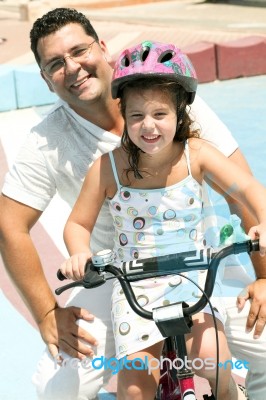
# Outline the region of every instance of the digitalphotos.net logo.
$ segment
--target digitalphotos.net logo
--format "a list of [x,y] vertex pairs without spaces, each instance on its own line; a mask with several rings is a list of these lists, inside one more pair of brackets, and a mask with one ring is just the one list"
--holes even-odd
[[[112,374],[115,375],[120,371],[124,369],[131,370],[147,370],[149,375],[155,370],[159,368],[162,369],[167,363],[170,370],[175,370],[177,371],[184,367],[188,369],[192,369],[195,371],[203,369],[208,370],[212,370],[216,368],[216,362],[214,358],[204,358],[206,359],[197,358],[190,360],[185,357],[185,361],[179,358],[175,358],[174,360],[161,356],[159,359],[155,358],[148,359],[146,355],[144,359],[140,358],[128,359],[127,356],[120,359],[114,358],[116,357],[107,358],[103,356],[93,358],[84,358],[82,361],[77,358],[62,359],[62,354],[59,353],[54,359],[54,369],[65,367],[76,369],[82,368],[86,369],[90,369],[92,368],[98,370],[102,369],[107,370],[111,370]],[[218,365],[219,368],[236,370],[249,369],[249,363],[245,360],[227,360],[224,362],[219,362]]]

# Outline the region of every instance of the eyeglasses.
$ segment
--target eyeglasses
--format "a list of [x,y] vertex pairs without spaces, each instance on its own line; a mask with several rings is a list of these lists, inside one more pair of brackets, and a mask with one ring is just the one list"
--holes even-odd
[[66,56],[58,59],[53,60],[46,65],[42,70],[46,73],[51,77],[55,75],[55,74],[62,73],[66,65],[66,60],[69,59],[73,60],[75,63],[79,63],[84,61],[87,57],[89,57],[92,47],[96,40],[95,40],[85,47],[78,48],[73,51],[72,54]]

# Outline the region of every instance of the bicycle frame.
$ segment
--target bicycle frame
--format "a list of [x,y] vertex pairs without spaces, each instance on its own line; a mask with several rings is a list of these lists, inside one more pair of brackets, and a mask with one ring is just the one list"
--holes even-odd
[[[161,370],[161,374],[158,387],[157,392],[155,399],[158,400],[193,400],[197,398],[195,396],[194,375],[193,371],[188,369],[184,367],[174,373],[167,363]],[[184,339],[184,335],[168,338],[165,339],[164,351],[163,354],[165,358],[171,360],[173,363],[177,358],[184,360],[186,356],[186,345]]]
[[[77,286],[82,286],[86,288],[93,288],[101,285],[106,282],[106,273],[110,273],[118,279],[131,308],[140,316],[150,320],[154,320],[159,330],[166,339],[166,356],[171,360],[179,359],[185,361],[187,355],[185,335],[191,331],[193,315],[199,312],[206,306],[213,291],[217,271],[220,261],[226,257],[233,254],[248,253],[259,250],[259,240],[248,240],[243,242],[234,243],[215,252],[211,249],[185,252],[171,255],[131,261],[122,263],[121,270],[112,264],[113,258],[109,259],[104,256],[101,263],[101,256],[97,256],[87,263],[85,275],[81,281],[76,281],[55,290],[56,294],[60,294],[66,289]],[[137,301],[130,283],[140,280],[160,276],[180,273],[198,269],[207,270],[207,274],[203,294],[197,302],[190,306],[183,302],[176,303],[156,308],[151,311],[142,308]],[[196,400],[193,371],[187,368],[184,361],[175,375],[166,365],[162,371],[156,399],[165,400]],[[214,396],[204,395],[204,399],[219,400]],[[66,278],[58,270],[58,278],[62,280]]]

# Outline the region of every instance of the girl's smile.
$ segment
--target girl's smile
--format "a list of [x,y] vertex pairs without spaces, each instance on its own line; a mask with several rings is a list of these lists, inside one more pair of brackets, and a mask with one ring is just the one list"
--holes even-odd
[[160,136],[158,135],[156,136],[142,136],[142,139],[148,143],[153,143],[157,141],[158,139],[159,141]]

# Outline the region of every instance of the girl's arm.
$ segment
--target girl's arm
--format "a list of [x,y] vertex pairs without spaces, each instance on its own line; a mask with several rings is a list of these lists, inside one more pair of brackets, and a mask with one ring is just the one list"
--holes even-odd
[[70,256],[60,267],[61,271],[67,278],[74,279],[80,279],[84,274],[84,268],[87,261],[91,256],[90,243],[91,234],[103,203],[107,196],[108,186],[108,182],[111,183],[110,176],[111,169],[108,155],[105,155],[96,160],[96,161],[89,170],[84,181],[81,191],[78,198],[66,223],[64,230],[64,240]]
[[256,236],[260,236],[260,242],[261,254],[264,254],[266,249],[266,188],[261,184],[251,175],[243,170],[237,165],[203,140],[193,140],[191,145],[192,149],[196,147],[198,151],[195,160],[199,161],[195,164],[200,168],[199,174],[202,173],[204,177],[206,177],[217,185],[226,193],[239,201],[249,209],[259,222],[259,224],[250,229],[249,234],[253,240]]

